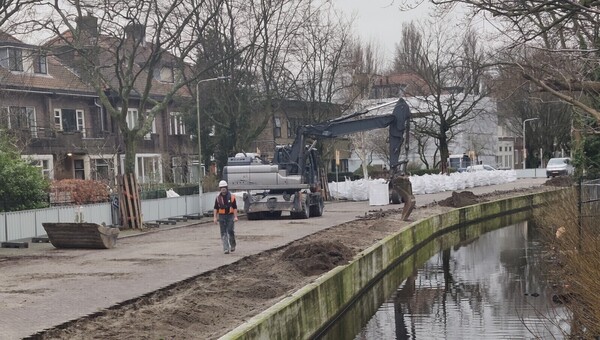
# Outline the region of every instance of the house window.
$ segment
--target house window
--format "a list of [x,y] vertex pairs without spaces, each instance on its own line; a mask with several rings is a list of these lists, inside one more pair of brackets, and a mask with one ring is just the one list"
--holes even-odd
[[187,166],[186,168],[185,163],[182,158],[183,157],[172,157],[172,168],[173,182],[178,184],[182,184],[186,182],[186,178]]
[[143,154],[138,154],[136,157],[137,160],[136,165],[136,172],[140,183],[162,183],[162,175],[161,160],[160,155],[151,154],[147,155]]
[[184,135],[185,133],[185,125],[184,123],[182,114],[178,112],[172,112],[170,113],[169,124],[169,134],[172,135]]
[[45,178],[49,179],[53,179],[53,155],[23,155],[22,158],[27,161],[32,165],[40,169],[41,173]]
[[[139,121],[138,110],[136,109],[128,109],[126,120],[127,126],[129,130],[132,130],[139,127]],[[151,134],[155,134],[156,132],[156,122],[154,118],[151,125],[151,129],[145,136],[144,134],[144,139],[149,140],[151,139]]]
[[174,82],[174,70],[172,66],[164,66],[160,68],[159,77],[158,81],[159,80],[163,82],[172,83]]
[[281,121],[280,117],[274,117],[274,138],[278,138],[281,137]]
[[17,71],[22,72],[23,70],[23,63],[22,50],[20,49],[11,48],[8,50],[9,58],[9,69],[12,71]]
[[47,74],[47,59],[46,54],[42,53],[35,56],[34,68],[34,72],[40,74]]
[[105,181],[110,179],[110,169],[111,171],[109,162],[107,159],[103,159],[99,158],[101,159],[92,159],[94,172],[93,176],[94,176],[96,180]]
[[348,168],[348,159],[340,159],[340,163],[339,166],[336,166],[336,161],[334,158],[332,161],[331,159],[331,172],[336,172],[336,167],[338,172],[346,172]]
[[55,128],[60,131],[67,132],[74,132],[78,131],[82,132],[82,136],[85,137],[85,124],[84,111],[75,109],[54,109],[54,118]]
[[32,137],[37,138],[37,129],[35,109],[34,107],[27,107],[11,106],[7,108],[1,108],[0,114],[2,117],[0,121],[0,127],[8,129],[19,129],[21,130],[26,129],[30,131]]
[[136,109],[128,109],[126,119],[127,126],[129,130],[132,130],[138,127],[139,122],[138,119],[138,110]]
[[85,179],[85,171],[84,160],[82,159],[74,159],[73,162],[74,174],[74,178],[77,179]]
[[287,120],[287,137],[289,138],[293,136],[293,129],[291,121]]
[[151,130],[145,136],[144,134],[144,139],[149,140],[151,139],[151,134],[156,134],[157,129],[156,128],[156,121],[153,117],[151,125]]

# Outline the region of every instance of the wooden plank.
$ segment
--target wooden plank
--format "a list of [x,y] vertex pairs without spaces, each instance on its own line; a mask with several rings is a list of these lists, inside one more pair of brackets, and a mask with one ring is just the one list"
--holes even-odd
[[131,174],[126,174],[124,177],[124,185],[126,198],[127,212],[127,220],[128,218],[130,228],[134,228],[134,229],[138,228],[138,227],[134,218],[133,212],[133,208],[132,204],[131,195],[130,178]]
[[127,199],[125,186],[124,181],[124,176],[122,175],[118,175],[119,201],[121,220],[122,226],[125,228],[131,228],[131,225],[129,221],[127,209]]
[[141,209],[140,190],[137,179],[132,174],[133,188],[133,195],[134,199],[135,215],[138,227],[141,229],[143,228],[142,214]]

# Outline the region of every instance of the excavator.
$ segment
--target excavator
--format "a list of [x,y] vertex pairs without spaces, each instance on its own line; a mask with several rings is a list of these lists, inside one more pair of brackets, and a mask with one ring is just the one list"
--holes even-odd
[[[324,209],[324,200],[321,180],[318,169],[319,163],[319,155],[315,145],[318,140],[336,138],[358,132],[389,127],[389,144],[390,164],[388,185],[390,202],[394,204],[404,203],[402,219],[407,221],[415,205],[415,200],[406,170],[408,149],[408,140],[411,112],[403,98],[396,101],[386,103],[325,122],[298,127],[294,142],[290,145],[277,146],[271,163],[244,153],[228,158],[228,164],[224,167],[223,174],[229,185],[229,189],[243,191],[244,210],[250,220],[281,217],[283,211],[289,211],[292,218],[304,219],[323,215]],[[395,103],[392,114],[365,115],[375,110]],[[399,160],[405,140],[405,159]],[[312,144],[308,144],[312,138]]]

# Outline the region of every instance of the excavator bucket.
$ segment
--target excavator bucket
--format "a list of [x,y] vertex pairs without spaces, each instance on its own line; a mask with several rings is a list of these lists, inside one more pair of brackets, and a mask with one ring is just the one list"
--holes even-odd
[[391,194],[391,201],[395,204],[404,203],[402,214],[402,220],[407,221],[416,204],[416,201],[412,191],[412,185],[408,177],[404,176],[396,176],[391,179],[389,183],[389,187]]

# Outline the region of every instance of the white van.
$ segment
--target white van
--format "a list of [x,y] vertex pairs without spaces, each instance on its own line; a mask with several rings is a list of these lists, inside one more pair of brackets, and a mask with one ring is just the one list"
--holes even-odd
[[561,158],[552,158],[548,161],[546,169],[547,178],[564,175],[572,175],[574,172],[574,168],[571,162],[571,159],[567,157]]

